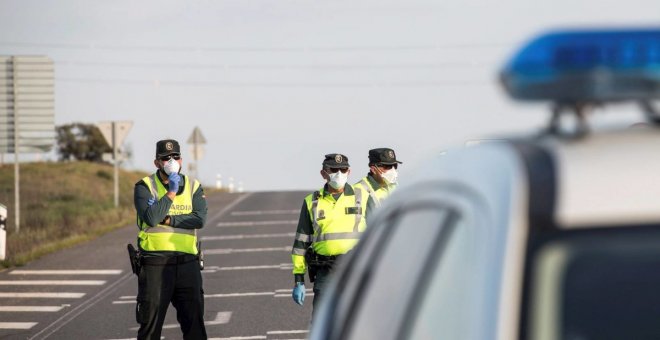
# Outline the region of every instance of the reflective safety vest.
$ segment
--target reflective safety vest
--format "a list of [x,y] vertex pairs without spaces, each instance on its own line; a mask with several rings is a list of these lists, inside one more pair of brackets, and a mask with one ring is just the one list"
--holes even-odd
[[317,254],[329,256],[345,254],[357,244],[362,233],[366,227],[365,215],[367,202],[363,202],[361,190],[354,190],[351,186],[346,186],[354,192],[353,196],[346,192],[342,193],[337,201],[332,194],[326,192],[322,189],[309,195],[305,199],[306,204],[313,227],[314,235],[307,235],[307,242],[312,241],[312,247]]
[[382,186],[375,190],[371,182],[376,183],[374,179],[370,176],[366,176],[358,182],[353,185],[356,189],[361,189],[367,192],[374,202],[375,207],[380,207],[382,203],[391,193],[394,189],[396,185],[386,186],[388,185]]
[[[140,231],[138,235],[138,239],[139,247],[146,251],[176,251],[195,255],[198,253],[197,242],[196,229],[191,229],[175,228],[170,226],[159,224],[157,226],[151,227],[143,221],[138,216],[137,221]],[[184,188],[181,194],[177,194],[167,214],[171,216],[187,214],[193,212],[193,196],[195,191],[201,186],[197,180],[191,181],[189,177],[182,175],[182,179],[184,183]],[[167,188],[156,178],[157,174],[145,177],[142,180],[148,187],[153,197],[159,200],[167,194]]]

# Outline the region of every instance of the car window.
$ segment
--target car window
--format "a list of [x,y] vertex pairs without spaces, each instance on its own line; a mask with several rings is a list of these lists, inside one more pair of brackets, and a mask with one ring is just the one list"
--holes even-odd
[[607,239],[596,235],[589,237],[582,236],[578,239],[561,240],[545,246],[538,254],[538,266],[534,279],[531,311],[533,323],[531,338],[541,340],[571,339],[576,340],[609,339],[660,339],[660,250],[660,233],[617,236],[617,231],[609,231]]
[[464,320],[472,320],[471,314],[474,304],[469,301],[476,297],[471,279],[475,252],[473,239],[470,234],[473,228],[468,228],[466,218],[457,219],[447,239],[443,249],[436,249],[433,265],[428,270],[428,281],[420,287],[420,295],[416,300],[420,302],[411,313],[407,339],[465,339],[472,338],[468,333],[475,325],[466,325]]
[[351,252],[347,262],[342,264],[334,279],[329,285],[329,292],[320,307],[323,312],[318,314],[318,318],[314,321],[315,331],[327,339],[343,339],[345,330],[343,326],[352,315],[351,311],[358,302],[360,293],[368,282],[372,269],[381,259],[380,255],[388,241],[390,235],[389,231],[392,225],[396,224],[401,215],[399,210],[393,212],[384,219],[368,227],[360,242]]
[[358,297],[362,303],[357,306],[349,325],[350,334],[349,338],[364,340],[393,338],[397,333],[416,285],[419,277],[424,269],[423,264],[436,242],[436,238],[444,226],[450,214],[450,210],[436,207],[422,207],[405,211],[391,228],[389,242],[385,245],[380,245],[385,247],[375,264],[367,287],[361,291],[362,295]]

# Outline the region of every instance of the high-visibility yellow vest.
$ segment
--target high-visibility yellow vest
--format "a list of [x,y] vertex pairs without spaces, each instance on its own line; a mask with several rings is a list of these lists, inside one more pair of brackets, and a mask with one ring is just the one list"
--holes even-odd
[[375,207],[380,207],[382,203],[391,193],[395,189],[395,185],[389,185],[381,186],[377,189],[374,189],[371,182],[372,181],[376,181],[372,177],[370,182],[369,176],[366,176],[358,182],[353,185],[356,189],[361,189],[367,192],[374,202]]
[[[330,193],[321,190],[304,197],[313,228],[313,235],[307,235],[297,234],[297,239],[304,242],[312,242],[311,248],[318,254],[326,256],[342,255],[351,250],[358,242],[361,235],[366,228],[365,216],[367,203],[363,198],[362,190],[353,189],[350,185],[346,185],[351,192],[344,191],[337,201]],[[303,273],[307,270],[304,258],[305,250],[294,248],[292,258],[295,273]]]
[[[195,255],[198,253],[197,242],[196,229],[190,229],[176,228],[162,224],[152,227],[142,221],[138,215],[137,221],[140,231],[138,235],[138,241],[140,248],[146,251],[176,251]],[[195,191],[200,187],[200,183],[195,179],[192,184],[189,177],[182,175],[182,179],[184,183],[184,188],[181,194],[177,194],[169,210],[168,215],[173,216],[187,214],[193,212],[193,196]],[[157,174],[153,174],[142,179],[149,189],[153,196],[159,201],[167,192],[167,188],[156,178]]]

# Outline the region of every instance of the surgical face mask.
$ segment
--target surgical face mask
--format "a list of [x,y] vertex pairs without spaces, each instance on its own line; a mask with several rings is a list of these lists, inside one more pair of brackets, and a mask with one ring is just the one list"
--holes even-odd
[[180,165],[178,161],[172,158],[166,162],[164,162],[163,166],[163,170],[168,176],[172,173],[178,173],[180,169]]
[[381,173],[382,178],[389,184],[396,184],[397,182],[398,177],[398,173],[397,169],[392,168],[392,169],[385,171]]
[[344,187],[347,181],[348,177],[348,171],[347,173],[343,173],[339,171],[335,173],[327,173],[329,177],[329,179],[328,184],[333,188],[338,190]]

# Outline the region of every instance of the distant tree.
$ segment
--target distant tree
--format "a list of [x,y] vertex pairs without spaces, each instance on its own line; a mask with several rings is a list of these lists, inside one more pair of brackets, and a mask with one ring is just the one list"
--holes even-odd
[[103,153],[111,152],[112,150],[105,140],[101,133],[95,125],[79,123],[56,126],[57,136],[58,153],[61,160],[83,160],[95,162],[103,162],[102,157]]

